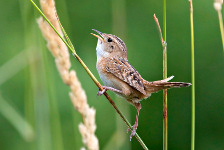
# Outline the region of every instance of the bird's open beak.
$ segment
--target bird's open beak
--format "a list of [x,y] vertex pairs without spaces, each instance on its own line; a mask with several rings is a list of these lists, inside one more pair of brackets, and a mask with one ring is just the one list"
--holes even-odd
[[91,34],[96,37],[102,42],[104,42],[104,39],[101,37],[99,37],[103,35],[103,33],[95,29],[91,29],[94,31],[95,31],[100,34],[100,36],[92,33]]

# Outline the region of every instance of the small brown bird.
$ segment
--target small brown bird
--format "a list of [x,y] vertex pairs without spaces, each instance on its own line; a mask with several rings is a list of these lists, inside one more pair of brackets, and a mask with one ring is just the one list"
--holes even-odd
[[103,86],[104,90],[102,91],[98,91],[97,95],[102,95],[105,91],[110,90],[114,92],[119,95],[125,99],[131,104],[135,106],[137,110],[136,120],[134,126],[133,124],[133,129],[130,136],[130,140],[135,134],[138,124],[138,118],[141,107],[140,101],[149,97],[153,93],[163,89],[172,88],[186,87],[191,85],[190,83],[178,82],[167,82],[175,76],[172,76],[166,79],[157,81],[149,82],[143,79],[134,67],[131,66],[127,59],[127,49],[125,43],[121,39],[114,35],[110,34],[103,33],[94,29],[92,30],[96,31],[99,35],[91,33],[93,35],[98,38],[98,41],[96,49],[97,57],[97,62],[96,67],[98,71],[100,77],[105,86]]

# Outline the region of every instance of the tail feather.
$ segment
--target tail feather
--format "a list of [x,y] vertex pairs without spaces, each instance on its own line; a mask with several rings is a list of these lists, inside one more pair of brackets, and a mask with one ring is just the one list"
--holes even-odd
[[151,93],[156,92],[163,89],[174,88],[187,87],[191,85],[191,83],[181,82],[167,82],[169,81],[175,76],[170,76],[172,77],[168,77],[167,79],[157,81],[149,82],[145,80],[144,79],[144,83],[147,93]]

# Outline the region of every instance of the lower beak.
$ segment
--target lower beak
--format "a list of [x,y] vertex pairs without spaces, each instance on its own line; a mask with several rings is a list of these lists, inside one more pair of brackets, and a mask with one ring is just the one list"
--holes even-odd
[[92,35],[96,37],[102,42],[105,40],[98,35],[91,33]]

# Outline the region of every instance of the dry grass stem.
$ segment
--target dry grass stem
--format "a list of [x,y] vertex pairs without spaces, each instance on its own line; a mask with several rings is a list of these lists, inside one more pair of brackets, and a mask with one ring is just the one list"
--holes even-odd
[[[43,35],[47,41],[47,45],[50,51],[54,57],[57,68],[64,83],[68,85],[70,87],[71,91],[69,95],[73,104],[75,108],[81,115],[83,119],[83,123],[80,123],[79,126],[80,134],[81,132],[83,142],[88,149],[93,150],[97,150],[99,149],[99,145],[97,137],[95,135],[96,126],[95,121],[95,109],[90,107],[87,102],[87,98],[84,90],[83,90],[74,70],[69,70],[71,65],[70,63],[69,54],[68,50],[66,46],[60,38],[55,32],[42,17],[38,19],[38,23]],[[58,22],[56,14],[55,4],[54,0],[40,0],[40,3],[43,11],[47,17],[60,34],[62,35],[62,31]]]
[[161,40],[161,42],[164,48],[164,42],[161,29],[158,19],[154,13],[154,19],[156,23],[157,27],[158,28]]
[[[163,149],[167,150],[168,137],[167,122],[167,89],[164,89],[163,92],[163,123],[164,121],[163,126]],[[154,13],[154,19],[156,23],[160,36],[161,41],[163,49],[163,79],[167,78],[167,51],[166,53],[167,49],[167,45],[165,40],[164,42],[165,37],[164,39],[163,37],[160,25],[158,19]]]
[[154,19],[156,23],[160,36],[161,42],[163,49],[163,79],[167,78],[165,76],[165,71],[166,69],[165,64],[165,60],[164,62],[165,56],[164,56],[166,53],[166,48],[167,50],[166,43],[165,41],[164,41],[161,29],[158,19],[154,13]]

